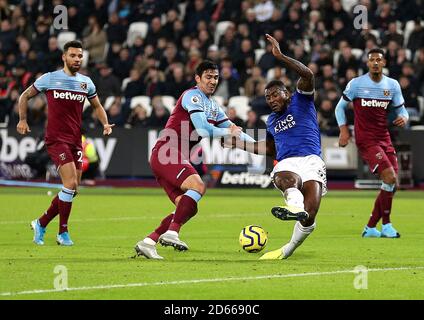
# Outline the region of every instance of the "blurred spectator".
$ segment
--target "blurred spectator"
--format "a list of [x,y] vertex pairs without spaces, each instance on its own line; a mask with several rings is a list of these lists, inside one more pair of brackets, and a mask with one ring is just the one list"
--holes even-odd
[[317,115],[318,117],[318,121],[320,128],[321,132],[327,135],[334,136],[338,135],[339,130],[335,116],[335,111],[334,113],[335,108],[332,103],[329,99],[324,99],[321,103],[319,107]]
[[121,93],[121,81],[113,74],[111,69],[108,65],[104,64],[100,64],[99,69],[99,75],[95,81],[98,97],[103,104],[105,100],[108,96],[119,96]]
[[424,47],[424,28],[421,24],[421,20],[417,19],[414,24],[414,28],[409,37],[407,47],[409,49],[412,51],[413,57],[415,56],[415,52],[420,48]]
[[127,123],[132,127],[137,127],[144,128],[149,126],[149,120],[147,116],[147,112],[145,108],[140,104],[137,104],[133,109],[130,115]]
[[0,22],[0,29],[1,27],[0,36],[0,43],[1,53],[6,54],[14,52],[16,47],[16,34],[15,30],[13,30],[9,20],[5,19]]
[[195,0],[189,2],[186,9],[186,13],[185,17],[184,22],[186,33],[189,33],[196,29],[198,22],[202,20],[209,24],[210,18],[210,8],[207,7],[205,0]]
[[178,63],[177,62],[172,69],[172,74],[168,77],[166,82],[165,85],[166,89],[165,90],[166,95],[170,95],[174,97],[176,100],[180,97],[182,93],[190,87],[190,83],[186,81],[184,74],[184,70],[182,64]]
[[399,78],[399,82],[405,102],[405,106],[409,114],[411,120],[416,119],[421,117],[420,110],[417,98],[417,92],[414,87],[411,86],[410,81],[408,77],[402,74]]
[[122,44],[126,39],[126,29],[120,22],[118,14],[116,12],[112,12],[109,16],[108,25],[106,30],[107,38],[108,42],[111,43],[115,42],[120,43]]
[[246,80],[244,87],[245,90],[243,94],[250,98],[256,96],[257,90],[258,87],[263,84],[266,84],[266,79],[262,76],[261,71],[261,70],[258,66],[256,66],[252,68],[252,73],[250,77]]
[[113,68],[113,72],[121,81],[125,78],[128,77],[133,64],[130,58],[129,49],[127,48],[122,48],[119,52],[119,59],[114,61],[112,68]]
[[254,110],[259,118],[263,115],[269,114],[272,112],[271,111],[266,101],[265,96],[265,89],[266,83],[264,82],[259,84],[256,87],[256,94],[254,98],[250,101],[250,105],[251,105],[253,112]]
[[124,95],[127,99],[135,96],[144,95],[145,93],[145,88],[143,80],[142,80],[140,71],[137,69],[133,68],[130,72],[130,81],[128,82],[124,91]]
[[232,75],[231,69],[229,67],[225,67],[221,69],[219,83],[218,81],[218,86],[215,92],[215,95],[220,96],[222,96],[226,102],[227,102],[230,97],[239,95],[239,87],[238,82]]
[[395,41],[400,46],[402,46],[404,41],[404,37],[397,31],[397,25],[396,21],[391,21],[388,26],[388,30],[385,31],[382,36],[382,40],[381,44],[385,46],[387,45],[389,41]]
[[238,116],[236,110],[233,106],[229,106],[227,110],[227,116],[230,121],[236,125],[243,128],[244,124],[243,120],[239,117]]
[[101,28],[96,16],[95,15],[91,15],[88,20],[88,25],[84,31],[84,36],[83,43],[84,47],[88,50],[89,54],[89,61],[93,63],[101,63],[104,59],[105,47],[107,40],[106,32]]
[[157,95],[163,95],[166,93],[166,89],[164,81],[165,79],[163,73],[156,68],[154,67],[149,67],[147,75],[144,81],[145,83],[146,91],[145,95],[146,95],[152,98]]
[[149,127],[164,128],[169,118],[170,114],[168,110],[163,104],[161,96],[154,96],[151,103],[152,105],[152,113],[148,120],[148,123]]
[[117,126],[122,126],[125,124],[126,120],[122,109],[121,98],[120,96],[116,96],[113,102],[107,111],[109,122],[114,124]]
[[49,72],[55,71],[58,67],[63,65],[62,58],[62,52],[59,48],[57,39],[54,35],[49,38],[48,45],[48,51],[45,53],[44,58],[44,64],[45,68],[44,71]]
[[245,128],[243,129],[262,129],[266,128],[266,123],[258,117],[258,116],[255,111],[251,110],[249,110],[247,114],[247,119],[244,123],[243,127]]

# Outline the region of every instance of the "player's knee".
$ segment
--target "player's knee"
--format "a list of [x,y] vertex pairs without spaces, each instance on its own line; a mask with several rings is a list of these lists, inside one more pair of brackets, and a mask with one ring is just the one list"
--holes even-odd
[[285,190],[292,187],[298,188],[298,182],[296,178],[291,176],[284,176],[276,175],[274,178],[274,182],[277,187],[281,190]]
[[68,189],[77,191],[78,185],[78,183],[77,178],[73,178],[75,179],[70,179],[66,181],[65,180],[63,184],[64,186],[64,187]]
[[197,192],[203,196],[206,192],[206,187],[204,183],[202,182],[196,182],[193,186],[193,190]]
[[395,185],[397,181],[396,175],[394,173],[390,173],[383,176],[383,179],[382,179],[384,183],[391,185]]

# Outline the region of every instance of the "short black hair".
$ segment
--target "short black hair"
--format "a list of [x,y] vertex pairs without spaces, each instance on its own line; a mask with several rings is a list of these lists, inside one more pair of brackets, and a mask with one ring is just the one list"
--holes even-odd
[[373,53],[378,53],[383,55],[384,57],[385,53],[384,50],[380,48],[375,48],[371,49],[368,53],[368,55],[369,55]]
[[272,87],[276,86],[283,90],[287,89],[286,88],[284,84],[281,80],[273,80],[271,81],[266,85],[265,90],[267,90],[271,88]]
[[217,64],[209,60],[203,60],[198,66],[195,71],[195,75],[197,75],[200,77],[201,77],[204,71],[211,69],[217,70],[219,69]]
[[64,51],[65,53],[68,49],[72,47],[73,48],[80,48],[82,49],[83,47],[81,42],[76,40],[74,40],[67,42],[64,46]]

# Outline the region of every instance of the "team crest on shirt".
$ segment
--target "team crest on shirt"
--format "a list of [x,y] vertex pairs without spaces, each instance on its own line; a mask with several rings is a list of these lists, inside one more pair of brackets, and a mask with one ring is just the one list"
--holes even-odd
[[390,96],[390,90],[384,90],[383,92],[384,96]]
[[60,161],[61,160],[63,161],[66,160],[66,154],[64,153],[63,153],[59,154]]
[[80,86],[82,90],[87,90],[87,83],[83,82],[82,83],[81,81]]
[[383,157],[381,152],[377,152],[379,153],[375,153],[377,154],[375,155],[378,160],[381,160]]

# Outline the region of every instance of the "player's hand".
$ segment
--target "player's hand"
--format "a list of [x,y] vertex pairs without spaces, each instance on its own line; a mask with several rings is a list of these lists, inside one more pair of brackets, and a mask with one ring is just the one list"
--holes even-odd
[[114,125],[116,124],[105,124],[104,126],[103,135],[110,135],[112,132],[112,127],[116,126]]
[[341,131],[339,137],[339,145],[340,147],[344,147],[348,145],[350,137],[350,134],[345,132]]
[[278,41],[275,38],[268,34],[265,34],[266,39],[272,44],[272,51],[273,55],[277,57],[282,55]]
[[233,124],[229,127],[232,138],[233,137],[239,138],[241,134],[242,130],[242,128],[237,126],[234,124]]
[[407,120],[406,118],[402,116],[398,116],[393,122],[394,125],[399,127],[403,127],[407,124]]
[[17,130],[19,134],[25,135],[27,133],[31,132],[31,131],[26,120],[20,120],[18,124],[17,125]]

